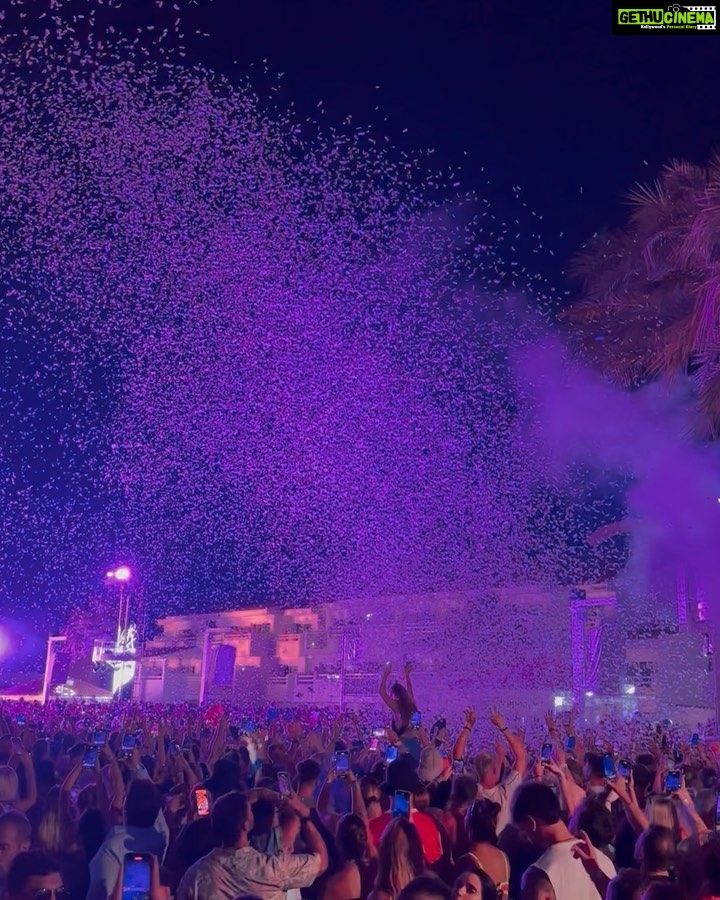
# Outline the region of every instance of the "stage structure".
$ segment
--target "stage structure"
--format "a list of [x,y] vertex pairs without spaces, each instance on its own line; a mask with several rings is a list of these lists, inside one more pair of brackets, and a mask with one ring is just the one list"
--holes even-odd
[[269,607],[160,618],[160,635],[144,644],[133,695],[146,701],[169,702],[180,700],[205,703],[243,699],[258,703],[329,705],[350,708],[378,704],[379,672],[390,659],[395,677],[401,677],[406,660],[414,662],[413,680],[419,695],[427,699],[425,712],[458,707],[475,699],[483,707],[497,702],[521,717],[534,709],[549,709],[559,694],[568,705],[571,691],[571,659],[558,659],[557,648],[570,645],[566,591],[523,587],[338,601],[311,608]]
[[128,566],[119,566],[106,574],[105,584],[117,591],[118,607],[117,631],[113,641],[95,639],[85,659],[70,654],[68,636],[51,636],[48,641],[42,696],[43,704],[54,698],[108,700],[132,696],[133,686],[140,651],[136,624],[130,621],[130,585],[132,573]]

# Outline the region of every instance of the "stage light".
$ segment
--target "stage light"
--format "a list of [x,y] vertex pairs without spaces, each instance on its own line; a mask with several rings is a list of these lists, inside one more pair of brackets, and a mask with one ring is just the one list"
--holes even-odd
[[592,691],[586,691],[585,693],[585,697],[590,698],[591,698],[594,696],[594,692]]
[[122,582],[126,582],[130,580],[131,576],[131,569],[127,566],[120,566],[115,570],[114,575],[115,580]]
[[636,694],[635,693],[636,687],[632,684],[625,686],[625,694],[630,695]]

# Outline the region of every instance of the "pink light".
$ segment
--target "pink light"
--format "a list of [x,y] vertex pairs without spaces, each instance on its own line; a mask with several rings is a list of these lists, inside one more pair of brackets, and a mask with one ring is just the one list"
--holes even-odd
[[119,566],[118,568],[107,573],[107,577],[123,583],[129,581],[131,577],[131,569],[127,566]]
[[9,635],[0,627],[0,658],[10,654],[11,649],[11,644]]

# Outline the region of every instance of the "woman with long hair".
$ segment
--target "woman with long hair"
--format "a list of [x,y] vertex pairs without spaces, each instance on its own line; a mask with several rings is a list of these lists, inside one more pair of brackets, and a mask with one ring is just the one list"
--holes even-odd
[[389,823],[382,836],[378,852],[377,874],[374,887],[367,900],[395,900],[404,887],[424,871],[424,858],[421,840],[416,828],[405,818],[396,818]]
[[497,823],[500,805],[487,799],[481,799],[475,801],[467,811],[465,818],[465,830],[469,845],[468,852],[457,860],[456,871],[458,875],[468,871],[484,872],[489,876],[496,888],[498,900],[507,900],[509,893],[510,866],[507,856],[497,848]]
[[340,858],[340,866],[325,882],[323,893],[323,900],[359,900],[368,896],[371,891],[377,871],[377,864],[372,845],[369,840],[366,823],[361,817],[355,814],[348,814],[339,821],[335,841]]
[[399,682],[394,683],[388,692],[387,686],[391,671],[391,664],[387,663],[382,675],[379,692],[382,699],[394,715],[393,729],[400,738],[412,729],[412,715],[418,711],[410,678],[412,666],[409,662],[405,666],[404,672],[406,687]]
[[78,848],[76,823],[65,814],[60,787],[55,785],[48,793],[43,813],[36,830],[35,843],[38,849],[55,858],[76,852]]

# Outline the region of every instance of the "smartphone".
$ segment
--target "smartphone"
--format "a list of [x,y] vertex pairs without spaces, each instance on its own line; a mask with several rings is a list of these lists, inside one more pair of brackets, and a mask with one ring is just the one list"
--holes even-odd
[[93,742],[96,746],[101,746],[105,744],[106,740],[106,736],[105,732],[101,730],[94,731]]
[[394,745],[389,745],[386,750],[385,759],[386,763],[390,763],[395,761],[398,757],[398,747]]
[[631,766],[629,761],[624,759],[618,760],[617,771],[618,775],[622,778],[629,778],[631,773]]
[[336,755],[336,770],[339,775],[346,775],[349,771],[350,765],[349,754],[346,752],[338,752]]
[[422,720],[420,712],[415,711],[411,716],[410,720],[410,724],[413,729],[419,729],[421,726],[421,722]]
[[370,740],[369,747],[370,751],[374,752],[378,750],[379,745],[379,741],[377,738],[373,738]]
[[375,727],[372,732],[372,737],[380,739],[386,736],[386,729],[382,727]]
[[193,794],[198,817],[207,817],[210,813],[210,804],[207,790],[203,788],[195,788]]
[[124,737],[122,745],[122,751],[131,751],[135,749],[137,745],[137,740],[134,734],[127,733]]
[[452,769],[453,775],[463,775],[465,768],[465,764],[463,760],[454,760],[452,764]]
[[97,760],[98,754],[98,748],[94,746],[88,749],[85,754],[82,761],[82,767],[87,768],[94,768]]
[[610,781],[616,780],[616,771],[614,759],[612,754],[605,754],[603,757],[603,770],[605,778]]
[[148,854],[141,854],[125,853],[124,860],[122,882],[122,900],[150,900],[152,865],[152,857]]
[[574,753],[576,746],[576,738],[573,736],[569,736],[567,739],[565,749],[566,753]]
[[541,763],[548,763],[552,760],[553,744],[551,743],[547,742],[542,745],[541,752]]
[[665,786],[665,793],[674,793],[680,790],[682,776],[680,771],[669,771],[666,777]]
[[289,797],[291,793],[290,779],[288,773],[284,772],[279,772],[277,776],[278,788],[279,792],[282,797]]
[[410,793],[403,791],[398,791],[393,795],[392,814],[393,818],[402,817],[409,818],[410,814]]
[[690,745],[691,749],[696,749],[699,745],[700,741],[698,733],[693,733],[691,738]]

